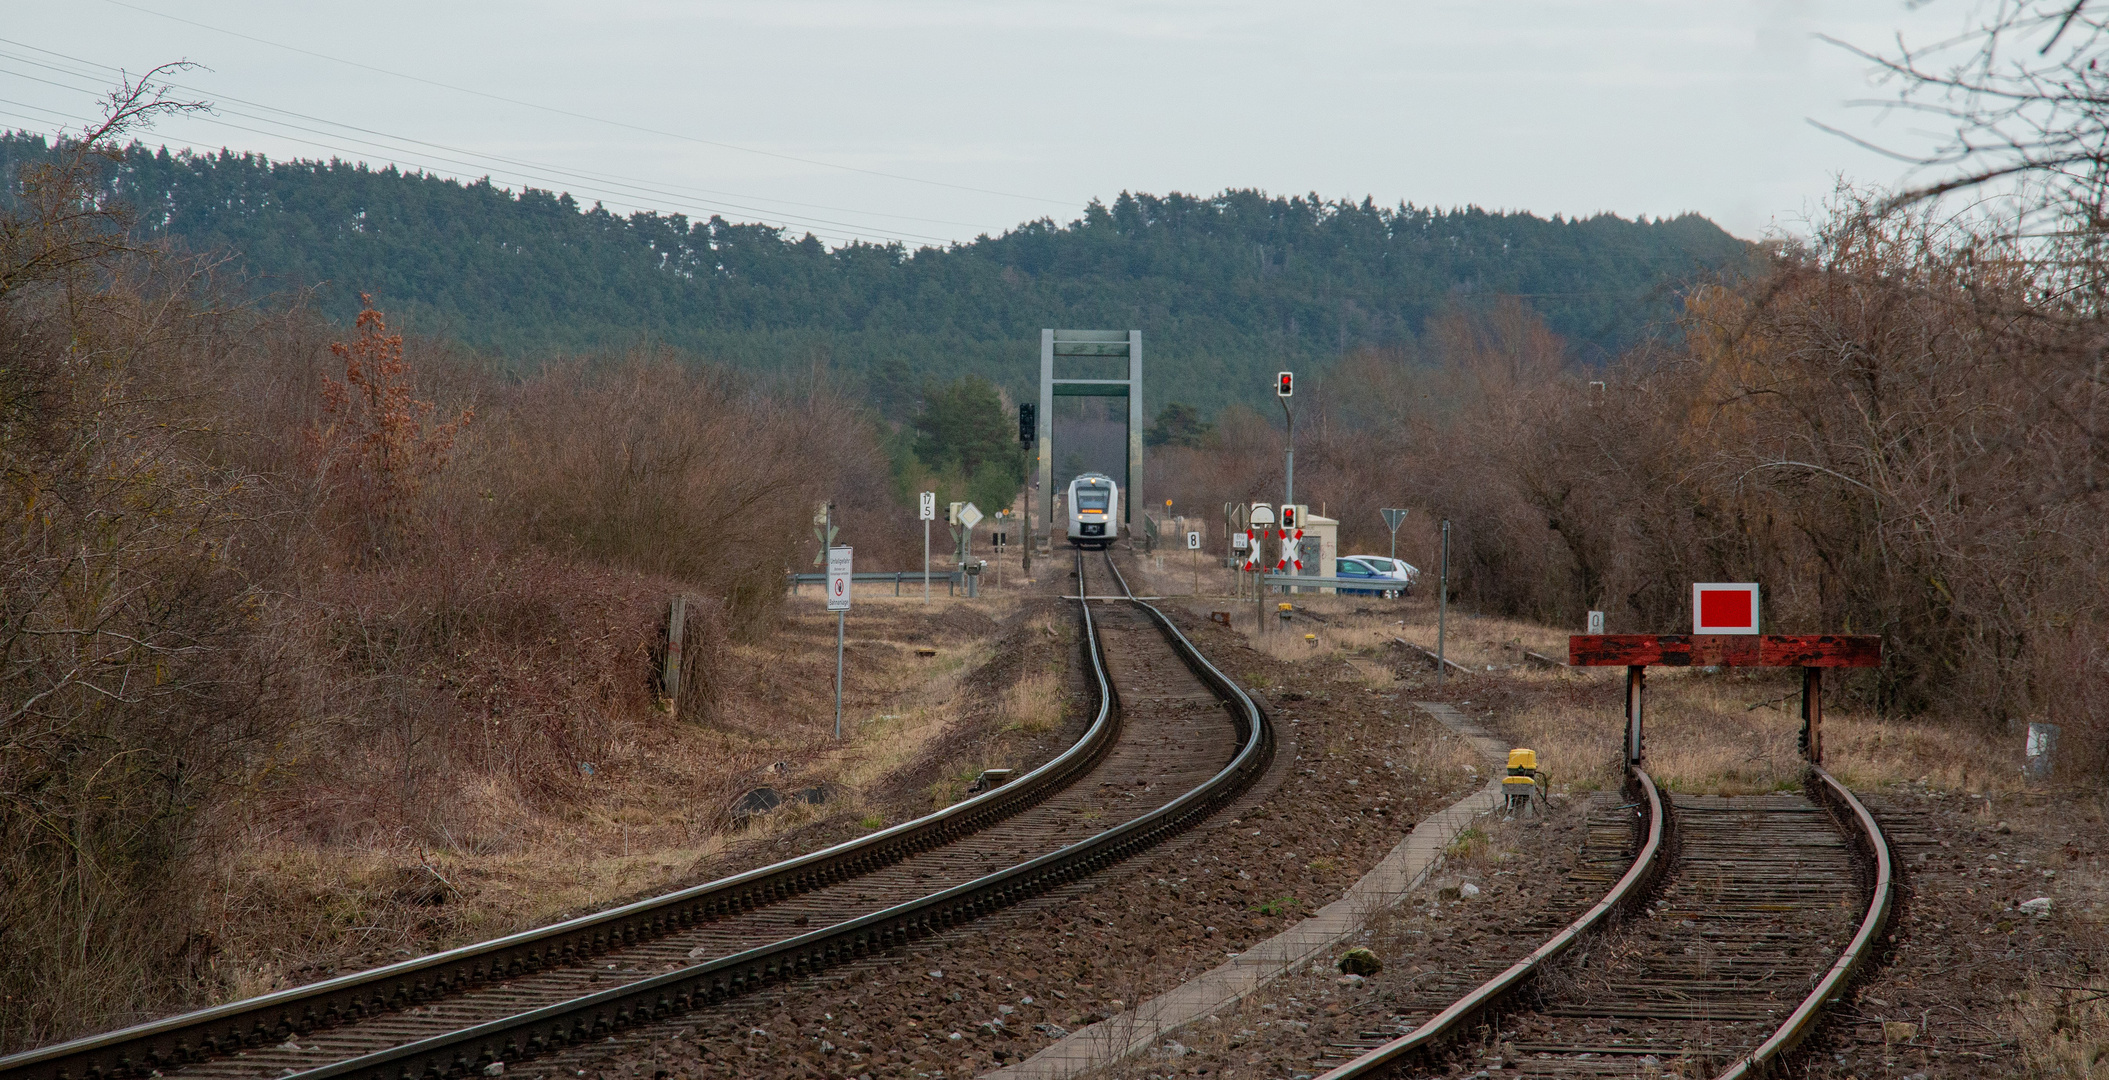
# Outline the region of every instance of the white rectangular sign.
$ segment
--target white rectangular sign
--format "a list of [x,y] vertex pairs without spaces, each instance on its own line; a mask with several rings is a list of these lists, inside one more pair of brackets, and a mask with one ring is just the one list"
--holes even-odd
[[1245,533],[1239,532],[1232,535],[1232,545],[1235,550],[1246,550],[1249,546],[1249,539]]
[[936,514],[935,492],[921,492],[919,498],[919,520],[934,521]]
[[1188,531],[1186,535],[1187,545],[1188,550],[1198,550],[1201,546],[1201,535],[1199,531]]
[[1587,634],[1592,635],[1603,635],[1605,631],[1605,613],[1601,611],[1588,611],[1587,616]]
[[834,611],[848,610],[851,606],[852,586],[852,548],[848,546],[836,546],[828,548],[827,557],[827,610]]
[[1694,583],[1693,588],[1694,634],[1759,634],[1759,586],[1755,583]]

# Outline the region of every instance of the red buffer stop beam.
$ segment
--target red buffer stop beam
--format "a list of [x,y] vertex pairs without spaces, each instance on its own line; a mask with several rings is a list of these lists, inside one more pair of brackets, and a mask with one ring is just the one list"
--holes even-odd
[[1627,763],[1637,766],[1641,759],[1642,693],[1646,666],[1799,667],[1804,671],[1801,747],[1809,762],[1821,764],[1821,674],[1824,668],[1875,667],[1881,663],[1881,637],[1872,635],[1777,635],[1753,634],[1688,635],[1619,634],[1570,636],[1570,666],[1625,666],[1627,670]]

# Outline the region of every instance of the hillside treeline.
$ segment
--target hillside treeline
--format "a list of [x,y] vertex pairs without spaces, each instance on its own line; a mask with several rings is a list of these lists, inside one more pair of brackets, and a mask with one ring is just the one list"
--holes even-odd
[[[1778,246],[1763,271],[1694,290],[1684,305],[1681,340],[1635,349],[1601,370],[1576,363],[1571,347],[1520,304],[1441,315],[1413,349],[1362,351],[1316,388],[1298,421],[1298,495],[1343,519],[1343,550],[1385,551],[1378,506],[1414,507],[1400,554],[1432,567],[1437,520],[1452,520],[1456,592],[1479,607],[1581,629],[1586,610],[1606,610],[1612,632],[1674,632],[1689,625],[1692,581],[1760,581],[1768,631],[1881,634],[1886,663],[1845,691],[1893,716],[1921,716],[2007,732],[2032,719],[2065,724],[2076,776],[2109,762],[2109,568],[2100,548],[2109,531],[2109,403],[2101,352],[2109,322],[2069,289],[2066,271],[2013,241],[1850,199],[1809,243]],[[1281,497],[1280,419],[1237,409],[1197,448],[1158,452],[1159,488],[1190,506]]]
[[[876,564],[908,565],[911,538],[893,505],[883,436],[822,380],[789,385],[645,351],[553,361],[528,378],[510,376],[455,346],[400,335],[376,309],[341,327],[303,310],[269,312],[219,299],[208,263],[151,249],[100,196],[101,147],[153,106],[134,98],[107,130],[21,172],[0,233],[0,785],[0,1052],[269,987],[284,957],[245,953],[240,943],[279,942],[289,951],[375,932],[350,897],[272,862],[306,851],[399,853],[407,888],[435,888],[418,851],[486,843],[575,811],[594,764],[643,759],[696,801],[699,828],[731,800],[726,769],[685,775],[687,757],[650,750],[710,726],[736,680],[719,645],[772,626],[785,567],[809,558],[814,505],[835,496],[845,536]],[[652,680],[669,595],[691,595],[684,700],[663,704]]]
[[[98,182],[137,211],[145,236],[177,240],[194,252],[228,252],[253,291],[314,287],[316,310],[348,323],[367,292],[420,331],[522,359],[653,342],[755,371],[830,365],[898,417],[923,381],[978,374],[1017,394],[1036,385],[1038,330],[1058,326],[1144,329],[1152,395],[1214,410],[1264,396],[1269,373],[1283,365],[1313,370],[1360,346],[1395,347],[1415,340],[1429,317],[1461,297],[1524,296],[1573,346],[1607,354],[1631,345],[1673,314],[1680,286],[1748,255],[1748,247],[1698,215],[1639,222],[1605,214],[1573,220],[1467,208],[1446,211],[1231,190],[1212,196],[1125,194],[1063,225],[1048,218],[947,248],[854,243],[836,248],[768,226],[645,212],[623,217],[550,191],[506,189],[348,162],[270,161],[256,154],[180,154],[133,144]],[[0,135],[0,171],[50,156],[41,135]]]

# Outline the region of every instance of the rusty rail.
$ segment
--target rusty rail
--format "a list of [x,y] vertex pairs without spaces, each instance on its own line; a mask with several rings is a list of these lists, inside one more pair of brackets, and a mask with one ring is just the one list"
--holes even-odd
[[1819,766],[1811,765],[1807,787],[1814,798],[1844,812],[1859,828],[1853,839],[1874,864],[1870,903],[1854,937],[1816,986],[1769,1038],[1717,1076],[1717,1080],[1741,1080],[1762,1075],[1815,1028],[1825,1007],[1835,1002],[1875,951],[1893,908],[1894,867],[1887,839],[1871,813],[1847,788]]
[[164,1066],[221,1056],[428,1001],[463,989],[591,956],[617,946],[650,939],[853,877],[963,837],[1035,805],[1093,767],[1118,737],[1118,713],[1111,709],[1088,606],[1081,605],[1101,699],[1099,711],[1083,736],[1065,751],[1019,779],[933,813],[844,843],[715,881],[556,924],[373,969],[0,1058],[0,1080],[90,1080],[145,1075]]
[[[1185,662],[1226,700],[1238,729],[1239,752],[1206,782],[1161,808],[1086,840],[959,886],[821,929],[616,988],[297,1074],[302,1078],[458,1076],[500,1061],[513,1062],[663,1018],[926,936],[995,911],[1118,862],[1192,826],[1243,792],[1272,762],[1272,729],[1250,696],[1199,653],[1160,610],[1133,600],[1153,617]],[[601,939],[628,914],[718,896],[729,886],[809,889],[815,865],[838,866],[840,855],[869,847],[872,837],[598,916],[345,978],[1,1059],[0,1079],[104,1080],[214,1056],[310,1030],[322,1019],[311,1010],[296,1018],[291,1009],[337,993],[355,994],[351,1017],[400,1007],[446,991],[447,982],[386,998],[373,987],[420,974],[429,979],[448,962],[485,964],[470,982],[508,976],[526,967],[502,968],[490,957],[514,946],[532,945],[551,961],[580,955],[551,943],[597,929]],[[990,794],[1033,797],[1018,786],[1037,777],[1043,795],[1102,756],[1118,727],[1117,699],[1106,671],[1102,642],[1087,603],[1079,602],[1086,649],[1100,703],[1086,738],[1033,773]],[[1010,804],[984,796],[886,832],[897,839],[931,835],[911,828],[937,819],[982,821],[966,808]],[[217,1029],[231,1032],[223,1042],[187,1041]]]
[[1475,1018],[1522,987],[1538,968],[1564,952],[1582,937],[1646,894],[1660,876],[1663,853],[1667,850],[1668,808],[1650,776],[1638,767],[1629,769],[1628,782],[1648,808],[1644,841],[1627,871],[1595,905],[1522,959],[1463,996],[1409,1033],[1371,1050],[1323,1074],[1317,1080],[1343,1080],[1374,1075],[1407,1056],[1430,1049],[1469,1025]]

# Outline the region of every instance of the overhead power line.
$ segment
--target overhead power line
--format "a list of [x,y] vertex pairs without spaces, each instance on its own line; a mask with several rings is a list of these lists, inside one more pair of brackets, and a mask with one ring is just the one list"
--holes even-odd
[[[953,242],[948,238],[813,216],[785,214],[768,208],[714,200],[699,204],[693,196],[624,177],[614,177],[458,148],[231,98],[252,107],[341,129],[337,132],[324,131],[272,117],[225,108],[216,111],[273,126],[273,131],[252,127],[212,116],[193,116],[189,119],[233,130],[279,138],[354,158],[368,156],[338,143],[359,144],[385,151],[399,164],[439,175],[458,170],[432,165],[434,160],[466,170],[489,172],[493,163],[527,184],[570,190],[588,197],[655,208],[693,211],[692,216],[756,217],[840,240],[873,237],[914,246],[917,242],[943,245]],[[464,156],[455,158],[425,154],[425,161],[397,146],[342,133],[357,132]],[[98,73],[69,70],[33,59],[0,52],[0,56],[75,78],[93,80],[102,77]],[[86,95],[95,90],[18,71],[7,72],[14,77]],[[109,66],[37,48],[39,52],[93,67]],[[333,143],[288,132],[299,132],[339,140]],[[93,122],[73,114],[67,118],[84,123]],[[965,222],[939,222],[982,228]],[[576,184],[579,179],[597,187]]]
[[477,97],[620,128],[755,155],[923,185],[1069,207],[1070,201],[929,179],[754,148],[626,122],[405,73],[235,31],[120,0],[104,0],[112,5],[260,44],[352,67]]

